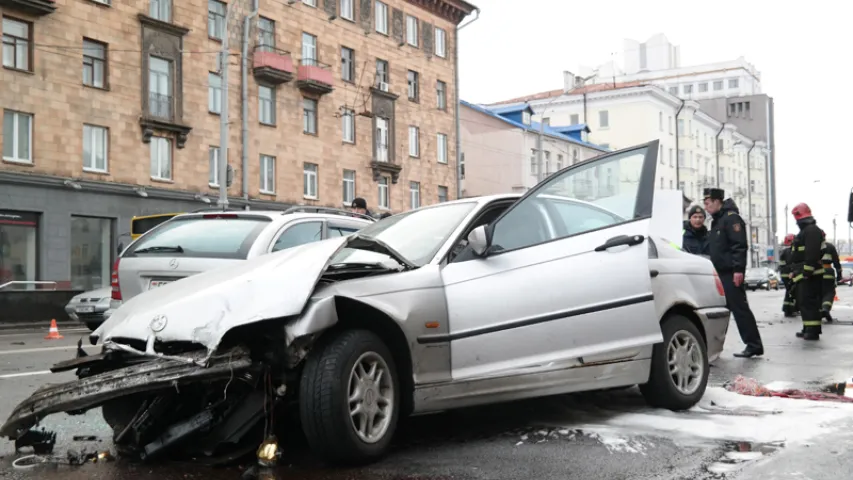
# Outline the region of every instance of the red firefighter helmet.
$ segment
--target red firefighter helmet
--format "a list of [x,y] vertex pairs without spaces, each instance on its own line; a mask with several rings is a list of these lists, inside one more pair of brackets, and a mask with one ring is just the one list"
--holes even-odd
[[784,245],[788,246],[792,245],[794,240],[795,236],[794,234],[787,234],[784,239]]
[[804,203],[801,203],[792,208],[792,214],[796,221],[805,218],[812,217],[812,213],[808,205]]

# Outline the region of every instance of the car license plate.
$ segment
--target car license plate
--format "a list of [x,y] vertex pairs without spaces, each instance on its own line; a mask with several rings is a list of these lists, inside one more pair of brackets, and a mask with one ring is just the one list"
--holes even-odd
[[94,311],[94,306],[77,306],[74,310],[78,313],[93,313]]
[[160,287],[165,285],[172,282],[170,281],[172,280],[151,280],[149,284],[149,289],[152,289]]

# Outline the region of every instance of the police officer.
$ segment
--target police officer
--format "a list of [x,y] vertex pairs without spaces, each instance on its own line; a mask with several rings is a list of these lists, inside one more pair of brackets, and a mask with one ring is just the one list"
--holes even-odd
[[763,345],[755,318],[747,302],[744,275],[747,263],[748,243],[745,223],[739,214],[739,210],[731,198],[726,199],[724,190],[717,188],[705,188],[704,193],[704,203],[706,211],[713,217],[709,241],[709,247],[711,260],[722,282],[728,308],[734,316],[741,337],[746,346],[742,352],[734,353],[736,357],[748,358],[763,355]]
[[822,275],[823,267],[821,262],[825,248],[821,229],[818,227],[810,209],[805,203],[801,203],[792,208],[792,213],[800,229],[794,240],[792,247],[792,280],[796,284],[797,300],[801,313],[803,328],[796,336],[808,340],[818,340],[822,332],[821,311],[821,301],[823,281]]
[[683,232],[682,249],[688,253],[700,255],[710,255],[708,236],[708,230],[705,225],[705,211],[697,205],[690,208],[688,212],[688,219],[683,222]]
[[831,311],[836,293],[836,284],[841,281],[841,268],[840,261],[837,250],[833,244],[826,241],[826,233],[822,231],[825,247],[823,253],[821,262],[824,271],[822,275],[823,281],[823,291],[821,308],[823,317],[829,322],[833,322]]
[[360,197],[356,197],[358,198],[354,198],[351,204],[351,208],[353,212],[362,215],[373,216],[367,208],[367,203],[365,199]]
[[779,269],[785,288],[785,295],[782,309],[785,316],[790,317],[794,316],[796,311],[795,292],[793,287],[793,283],[791,279],[791,257],[792,253],[791,248],[795,235],[789,233],[784,239],[784,247],[781,251],[779,257]]

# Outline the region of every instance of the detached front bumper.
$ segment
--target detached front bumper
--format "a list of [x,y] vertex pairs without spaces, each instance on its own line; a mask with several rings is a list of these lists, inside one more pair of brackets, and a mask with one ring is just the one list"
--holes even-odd
[[[211,358],[207,367],[177,360],[157,358],[138,364],[102,373],[70,382],[42,387],[17,406],[0,430],[0,436],[15,439],[49,415],[61,412],[83,411],[100,406],[111,400],[133,394],[159,390],[182,385],[228,379],[241,372],[251,369],[253,364],[246,351],[235,350]],[[108,361],[102,354],[62,363],[76,367],[83,367]]]

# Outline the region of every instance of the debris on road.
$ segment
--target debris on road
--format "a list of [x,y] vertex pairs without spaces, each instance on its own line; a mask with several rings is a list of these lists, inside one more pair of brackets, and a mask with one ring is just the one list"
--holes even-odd
[[28,447],[32,447],[35,455],[48,455],[53,452],[56,441],[56,433],[43,429],[41,430],[29,430],[15,440],[15,449],[17,453],[22,449]]
[[795,399],[802,399],[816,401],[828,401],[846,403],[853,403],[853,398],[835,393],[824,391],[811,391],[796,389],[789,389],[778,391],[771,390],[754,379],[747,378],[739,374],[734,380],[725,387],[728,391],[744,395],[764,397],[777,397]]

